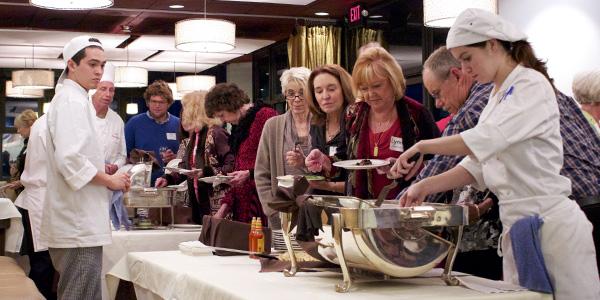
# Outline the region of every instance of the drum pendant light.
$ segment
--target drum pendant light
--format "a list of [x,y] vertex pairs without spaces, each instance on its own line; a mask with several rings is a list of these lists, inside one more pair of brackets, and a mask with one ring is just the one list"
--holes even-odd
[[44,91],[41,89],[31,89],[17,88],[13,87],[12,81],[8,80],[6,83],[5,88],[6,86],[5,93],[6,97],[17,98],[40,98],[44,96]]
[[175,24],[175,47],[180,50],[184,51],[207,52],[225,52],[235,48],[235,24],[229,21],[218,19],[208,19],[206,16],[206,0],[204,2],[204,18],[187,19],[180,21]]
[[428,27],[447,28],[452,26],[457,16],[463,11],[468,8],[477,8],[489,11],[493,13],[497,14],[497,0],[424,0],[423,3],[424,26]]
[[211,88],[216,84],[216,80],[215,76],[205,75],[197,75],[196,64],[196,54],[195,57],[195,75],[190,75],[180,76],[176,78],[177,90],[179,94],[184,95],[187,93],[195,91],[207,91]]
[[114,5],[114,0],[30,0],[29,3],[34,6],[47,9],[60,10],[82,10],[97,9],[106,8],[110,7]]
[[53,89],[55,84],[54,79],[54,72],[50,70],[35,69],[35,45],[32,45],[32,69],[27,69],[27,64],[25,59],[25,69],[12,71],[12,76],[11,76],[13,88],[30,89]]
[[[126,66],[115,67],[115,74],[114,83],[115,87],[128,88],[135,88],[146,87],[148,84],[148,70],[141,67],[129,66],[129,52],[128,43],[126,43]],[[127,33],[131,33],[131,29],[129,26],[125,26],[123,31]]]

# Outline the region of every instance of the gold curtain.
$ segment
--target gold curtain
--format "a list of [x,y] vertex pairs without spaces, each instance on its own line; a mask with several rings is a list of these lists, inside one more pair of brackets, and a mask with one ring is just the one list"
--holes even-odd
[[299,67],[303,66],[312,69],[325,64],[341,64],[341,28],[330,26],[317,26],[311,27],[301,26],[297,26],[295,34],[290,35],[287,45],[289,63],[290,67]]
[[370,42],[377,42],[382,45],[385,49],[387,46],[386,42],[384,41],[383,32],[382,30],[375,30],[367,28],[358,28],[350,31],[350,43],[348,46],[347,56],[348,62],[348,69],[351,70],[357,58],[358,51],[360,47]]

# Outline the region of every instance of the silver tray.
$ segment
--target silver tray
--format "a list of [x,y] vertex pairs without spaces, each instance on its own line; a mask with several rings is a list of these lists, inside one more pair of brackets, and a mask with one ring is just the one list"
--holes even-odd
[[[337,292],[347,292],[352,284],[349,267],[378,272],[395,277],[411,277],[420,275],[432,269],[447,257],[445,269],[442,277],[447,284],[455,286],[459,282],[451,276],[451,270],[456,251],[462,235],[462,227],[468,223],[466,212],[461,205],[427,204],[421,206],[401,208],[395,201],[386,201],[379,207],[375,207],[376,200],[365,200],[354,197],[313,195],[307,201],[314,205],[329,208],[332,213],[333,225],[325,228],[332,233],[327,232],[319,244],[319,252],[326,260],[340,265],[344,277],[342,282],[335,287]],[[287,246],[289,237],[291,214],[282,213],[282,226]],[[288,247],[292,261],[292,268],[283,274],[293,276],[297,271],[297,265],[292,253]],[[441,235],[443,227],[447,229],[444,236]]]

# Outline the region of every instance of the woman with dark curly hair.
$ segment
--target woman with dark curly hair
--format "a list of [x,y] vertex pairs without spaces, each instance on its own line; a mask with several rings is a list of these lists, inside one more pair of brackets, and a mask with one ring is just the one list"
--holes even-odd
[[233,125],[232,132],[229,140],[232,152],[235,156],[234,171],[228,174],[234,178],[228,183],[232,186],[221,202],[221,207],[214,217],[223,218],[231,212],[233,220],[249,223],[253,217],[260,217],[266,224],[267,220],[257,194],[253,173],[260,139],[264,125],[269,118],[277,115],[276,111],[259,101],[251,103],[246,93],[233,83],[220,83],[213,87],[206,96],[205,107],[207,116],[222,119],[220,120]]

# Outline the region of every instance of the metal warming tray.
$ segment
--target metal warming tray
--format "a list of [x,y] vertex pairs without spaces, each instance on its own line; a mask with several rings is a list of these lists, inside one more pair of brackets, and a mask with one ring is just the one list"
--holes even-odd
[[124,196],[124,202],[125,206],[132,207],[146,207],[150,208],[155,207],[170,207],[173,196],[177,191],[172,188],[131,188]]
[[[375,200],[367,200],[346,196],[328,196],[314,195],[307,200],[311,204],[333,210],[331,227],[324,227],[324,230],[331,230],[331,235],[325,234],[318,247],[319,252],[326,260],[340,265],[343,275],[343,281],[336,286],[336,292],[347,292],[352,283],[349,267],[378,272],[395,277],[411,277],[420,275],[432,269],[448,256],[442,278],[449,285],[457,285],[458,281],[451,276],[451,269],[462,234],[463,226],[468,224],[467,211],[460,205],[429,204],[413,207],[399,207],[396,201],[384,201],[378,208]],[[281,218],[285,241],[292,261],[291,269],[283,273],[287,276],[293,276],[297,271],[297,265],[290,241],[291,214],[283,212]]]

